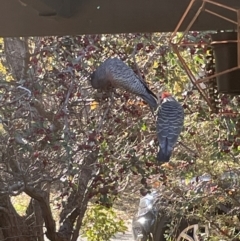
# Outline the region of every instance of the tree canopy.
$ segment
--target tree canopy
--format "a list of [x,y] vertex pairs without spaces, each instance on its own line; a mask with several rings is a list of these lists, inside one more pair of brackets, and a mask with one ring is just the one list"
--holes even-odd
[[[168,191],[174,191],[177,186],[176,177],[190,181],[192,177],[208,173],[212,175],[217,183],[208,196],[212,205],[204,205],[192,214],[205,222],[210,221],[208,211],[219,204],[220,193],[225,202],[231,203],[228,215],[211,216],[211,223],[222,223],[230,229],[235,227],[235,223],[229,221],[238,207],[237,190],[225,192],[222,181],[218,178],[223,171],[237,168],[240,148],[238,109],[240,98],[236,96],[217,95],[219,113],[213,113],[195,87],[189,80],[177,57],[169,46],[167,33],[137,34],[65,36],[60,37],[22,38],[6,38],[1,41],[0,84],[0,168],[0,227],[2,240],[19,235],[19,240],[43,240],[43,225],[46,230],[46,237],[52,241],[74,240],[78,237],[85,211],[90,200],[110,208],[135,175],[146,190],[151,188],[152,178],[157,176],[159,182],[165,185]],[[96,67],[107,58],[114,56],[120,58],[130,66],[146,81],[152,91],[159,96],[163,89],[170,90],[183,105],[185,109],[185,125],[178,144],[175,149],[169,166],[159,166],[155,159],[158,149],[156,134],[155,117],[145,103],[134,95],[118,89],[111,101],[109,93],[94,91],[89,84],[89,76]],[[195,75],[205,71],[209,50],[200,43],[209,41],[209,33],[192,32],[186,37],[185,42],[195,42],[196,46],[180,48],[181,53]],[[183,216],[189,216],[188,206],[202,203],[205,193],[184,195],[182,191],[174,199],[174,205],[169,207],[170,212],[175,218],[177,213]],[[23,193],[27,194],[31,199],[25,215],[18,214],[10,199]],[[53,215],[53,209],[59,209],[57,220]],[[218,227],[222,232],[214,235],[222,235],[225,229]]]

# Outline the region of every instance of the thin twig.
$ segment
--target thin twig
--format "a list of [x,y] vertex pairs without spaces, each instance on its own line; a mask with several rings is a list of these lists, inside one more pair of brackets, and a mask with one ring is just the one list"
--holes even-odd
[[108,114],[109,110],[110,110],[111,104],[109,105],[108,106],[103,115],[97,128],[96,131],[98,133],[102,127],[102,126],[107,114]]
[[180,141],[178,141],[178,145],[179,144],[182,146],[194,155],[194,157],[199,157],[199,155],[194,151],[190,148]]
[[133,57],[135,68],[136,68],[138,77],[143,81],[140,70],[136,61],[136,57],[134,56],[136,56],[137,48],[137,44],[136,44],[133,51],[131,55]]
[[136,56],[137,48],[137,44],[136,44],[133,51],[131,55],[133,58],[135,67],[137,71],[137,74],[139,78],[143,83],[147,84],[145,80],[143,79],[141,74],[140,69],[136,61],[136,57],[134,56]]
[[129,175],[127,175],[126,180],[126,182],[124,186],[119,190],[118,189],[118,193],[119,193],[125,190],[129,183],[130,178],[129,180]]
[[28,92],[29,98],[32,94],[31,91],[28,89],[22,86],[18,86],[17,89],[22,89]]
[[73,89],[73,84],[74,80],[72,80],[68,91],[66,96],[64,104],[62,109],[65,114],[64,117],[64,123],[65,123],[64,127],[64,131],[66,134],[66,131],[69,135],[69,128],[67,114],[68,116],[68,104],[70,95]]
[[5,102],[4,104],[0,105],[0,107],[1,107],[13,104],[17,102],[18,101],[28,93],[24,93],[24,94],[13,100],[9,102]]

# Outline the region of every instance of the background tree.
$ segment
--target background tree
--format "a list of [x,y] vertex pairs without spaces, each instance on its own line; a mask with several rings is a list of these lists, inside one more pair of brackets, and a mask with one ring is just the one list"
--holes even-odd
[[[151,115],[148,107],[134,96],[120,92],[114,103],[110,103],[104,93],[97,93],[90,88],[88,81],[89,74],[98,63],[95,59],[101,60],[113,54],[118,55],[126,60],[130,50],[134,52],[135,42],[134,35],[123,35],[119,36],[91,36],[35,38],[12,38],[4,40],[2,54],[1,107],[1,204],[1,226],[4,239],[19,236],[22,240],[33,239],[43,239],[42,224],[46,226],[46,236],[51,240],[76,240],[89,199],[94,196],[104,205],[111,205],[111,194],[115,196],[124,184],[124,176],[136,161],[135,152],[140,150],[144,140],[150,141],[152,135],[146,124],[147,116]],[[23,192],[32,198],[24,217],[17,214],[11,202],[11,197]],[[54,190],[55,205],[60,209],[59,220],[54,220],[50,204],[50,193]],[[119,45],[119,53],[115,53],[110,49],[114,49],[119,40],[124,41],[126,37],[131,41],[132,46]],[[146,117],[140,118],[145,113]],[[113,43],[108,47],[110,41]]]
[[[209,163],[224,162],[238,156],[238,141],[234,133],[237,127],[231,117],[212,114],[205,102],[189,81],[178,60],[169,47],[167,41],[168,34],[133,34],[76,36],[33,38],[5,38],[1,52],[0,109],[1,180],[0,197],[1,201],[0,216],[0,226],[3,239],[17,237],[21,240],[43,240],[43,225],[49,240],[77,240],[89,199],[110,208],[120,197],[124,189],[135,176],[145,189],[149,189],[154,173],[165,182],[166,176],[170,180],[177,176],[190,178],[197,174],[211,171]],[[104,60],[111,56],[117,56],[131,66],[149,85],[153,92],[159,95],[161,88],[168,88],[184,105],[186,112],[185,130],[182,134],[181,144],[174,151],[173,160],[186,161],[182,168],[170,171],[158,166],[155,161],[158,145],[156,135],[155,118],[146,104],[134,95],[118,90],[112,101],[107,93],[94,91],[88,83],[90,73]],[[204,66],[206,49],[199,46],[180,50],[196,75]],[[20,195],[22,193],[28,195],[31,199],[25,215],[19,215],[12,204],[11,197]],[[226,96],[221,96],[222,107],[237,109],[238,98],[230,99]],[[208,41],[209,36],[198,33],[190,33],[195,42]],[[53,210],[58,208],[57,217],[53,217]],[[168,190],[174,190],[175,185],[168,185]]]

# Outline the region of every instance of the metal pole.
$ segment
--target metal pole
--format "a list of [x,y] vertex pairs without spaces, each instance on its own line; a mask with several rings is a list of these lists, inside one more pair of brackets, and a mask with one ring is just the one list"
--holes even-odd
[[237,12],[237,19],[238,21],[237,26],[238,40],[237,50],[238,58],[238,66],[240,69],[240,9],[238,9]]
[[[203,89],[201,89],[201,87],[197,84],[196,83],[196,79],[194,75],[193,75],[191,70],[190,70],[188,66],[179,52],[176,46],[177,45],[172,44],[172,47],[175,53],[177,54],[178,58],[182,64],[184,69],[185,69],[186,72],[192,83],[196,86],[200,93],[207,103],[209,107],[213,110],[212,104],[211,103],[205,93]],[[210,79],[212,77],[211,75]]]
[[180,21],[179,21],[177,26],[172,34],[170,38],[170,42],[171,42],[174,36],[175,36],[179,29],[182,23],[190,10],[192,6],[195,1],[196,0],[191,0],[191,1],[188,6],[181,18]]
[[236,24],[238,24],[236,21],[232,20],[221,15],[207,9],[204,10],[204,11],[218,17],[223,19],[229,22]]
[[211,0],[203,0],[203,1],[217,6],[227,9],[231,11],[237,12],[238,10],[227,6],[216,2],[214,2]]
[[200,14],[204,8],[205,4],[205,2],[203,2],[201,6],[198,10],[196,14],[195,14],[193,18],[187,27],[182,36],[178,42],[178,44],[180,43],[184,36],[190,29]]
[[216,74],[212,75],[209,77],[207,77],[200,79],[195,82],[197,84],[203,83],[209,81],[210,78],[214,78],[223,74],[225,74],[239,69],[239,68],[237,65],[236,67],[229,69],[226,70]]

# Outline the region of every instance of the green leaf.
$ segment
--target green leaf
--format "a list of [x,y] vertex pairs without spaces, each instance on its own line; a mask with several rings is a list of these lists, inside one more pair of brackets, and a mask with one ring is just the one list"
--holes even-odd
[[143,123],[141,128],[144,132],[145,131],[147,130],[147,126],[146,123]]
[[94,205],[88,209],[84,218],[82,230],[81,231],[83,232],[82,236],[87,238],[88,241],[109,241],[116,233],[120,232],[124,232],[128,229],[125,225],[123,220],[118,218],[116,212],[111,208],[107,208],[101,205]]

